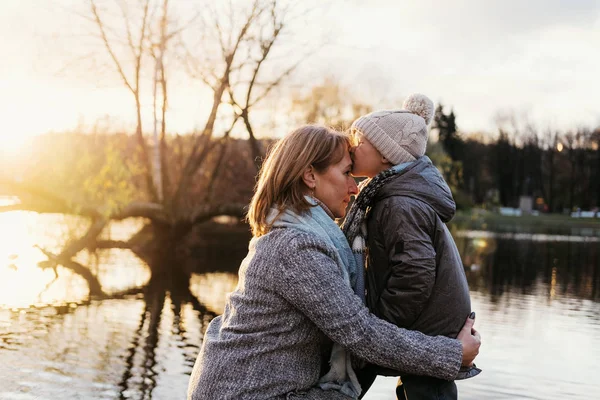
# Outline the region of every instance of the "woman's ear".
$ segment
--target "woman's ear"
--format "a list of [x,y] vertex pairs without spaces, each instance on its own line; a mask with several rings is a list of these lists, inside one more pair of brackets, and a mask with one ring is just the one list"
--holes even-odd
[[314,190],[314,189],[316,185],[316,178],[314,172],[314,170],[312,166],[308,166],[304,171],[302,177],[302,179],[305,184],[310,190]]

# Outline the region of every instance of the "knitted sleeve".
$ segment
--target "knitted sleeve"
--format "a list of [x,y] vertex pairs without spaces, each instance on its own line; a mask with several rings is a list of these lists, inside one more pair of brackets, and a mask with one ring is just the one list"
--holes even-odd
[[301,312],[332,340],[339,343],[361,358],[372,363],[418,375],[428,375],[452,381],[456,377],[462,361],[462,347],[459,341],[440,336],[431,337],[416,331],[410,331],[397,327],[370,314],[368,310],[343,280],[332,257],[332,251],[314,235],[297,233],[280,242],[286,245],[276,252],[282,256],[273,264],[281,269],[281,278],[276,284],[275,290]]

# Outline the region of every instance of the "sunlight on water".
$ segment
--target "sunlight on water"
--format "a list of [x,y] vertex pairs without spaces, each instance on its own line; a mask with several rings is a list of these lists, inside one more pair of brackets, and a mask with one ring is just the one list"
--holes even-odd
[[156,294],[120,300],[93,301],[88,305],[79,307],[34,309],[20,311],[0,310],[0,399],[141,399],[145,398],[168,399],[183,398],[206,324],[206,318],[187,304],[174,304],[169,296]]
[[143,261],[138,258],[130,251],[126,249],[112,249],[110,250],[104,250],[98,253],[97,258],[89,262],[81,262],[85,265],[94,265],[99,279],[105,292],[111,293],[123,290],[132,287],[138,287],[147,283],[151,275],[150,270]]
[[6,374],[10,365],[19,365],[18,369],[11,369],[10,373],[11,379],[4,381],[0,390],[0,398],[14,398],[18,395],[25,396],[30,395],[34,398],[62,398],[72,391],[82,398],[118,398],[119,389],[115,384],[121,377],[126,364],[125,354],[139,321],[143,308],[142,301],[128,300],[130,301],[106,301],[102,303],[93,303],[61,314],[50,308],[44,310],[23,312],[16,314],[0,310],[0,320],[9,326],[3,330],[10,332],[2,336],[9,349],[20,351],[2,351],[2,375]]
[[[203,258],[192,262],[199,272],[191,275],[190,290],[201,304],[191,304],[189,298],[175,292],[148,292],[124,299],[88,301],[86,281],[58,266],[60,278],[38,297],[39,292],[54,279],[54,272],[36,266],[46,258],[35,245],[57,252],[70,233],[83,231],[87,225],[76,219],[20,212],[0,213],[0,399],[161,399],[184,398],[191,370],[201,345],[204,331],[211,318],[223,311],[228,294],[236,288],[237,278],[235,271],[248,243],[227,243],[228,254],[220,255],[220,250],[201,252]],[[600,386],[596,378],[597,361],[600,356],[600,248],[595,241],[568,236],[519,234],[510,235],[471,231],[454,233],[470,287],[473,307],[477,314],[476,326],[483,334],[483,346],[476,362],[484,371],[476,378],[458,383],[461,400],[555,399],[600,399]],[[93,268],[108,293],[145,284],[150,277],[148,268],[128,250],[109,250],[95,254],[81,253],[76,261]],[[395,379],[379,377],[364,400],[394,400]],[[111,225],[111,238],[124,241],[141,226],[137,221]]]
[[[31,212],[15,211],[0,214],[0,307],[9,308],[22,308],[41,303],[46,304],[60,303],[65,301],[77,302],[88,298],[88,289],[85,280],[61,266],[57,267],[58,279],[52,269],[41,269],[37,264],[48,259],[36,245],[57,254],[71,234],[80,234],[86,230],[87,220],[59,215],[40,215]],[[109,292],[143,284],[149,279],[150,274],[144,263],[127,250],[112,249],[98,252],[95,256],[83,251],[75,259],[84,265],[89,265],[95,270],[105,289]],[[125,221],[112,224],[109,228],[111,237],[115,240],[125,240],[140,228],[141,221]]]
[[215,273],[193,274],[190,281],[190,291],[209,309],[217,313],[222,313],[228,296],[235,288],[238,280],[236,274],[217,272]]
[[0,306],[9,307],[26,307],[33,303],[58,301],[67,296],[79,300],[88,294],[83,279],[63,274],[46,292],[42,293],[47,285],[56,277],[52,270],[43,270],[37,267],[37,263],[46,259],[43,253],[33,246],[40,242],[40,236],[36,230],[39,217],[35,213],[18,212],[0,213],[0,267]]
[[[530,295],[506,294],[492,303],[486,294],[472,292],[472,304],[477,313],[476,326],[483,336],[483,343],[476,363],[484,372],[472,379],[457,382],[460,399],[480,399],[499,400],[532,399],[543,400],[559,398],[570,399],[600,399],[600,387],[597,381],[596,361],[600,355],[600,317],[597,303],[585,300],[573,301],[563,298],[552,301],[545,301],[547,288],[540,288],[540,294]],[[394,390],[397,378],[380,376],[363,399],[368,400],[395,400]]]

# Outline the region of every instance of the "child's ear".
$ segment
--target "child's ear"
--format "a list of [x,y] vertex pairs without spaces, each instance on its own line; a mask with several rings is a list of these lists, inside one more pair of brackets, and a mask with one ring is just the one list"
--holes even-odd
[[312,166],[308,166],[303,173],[302,178],[303,181],[308,188],[312,190],[315,188],[316,184],[316,178],[314,173],[314,169]]
[[387,158],[382,155],[381,158],[381,163],[384,164],[391,164]]

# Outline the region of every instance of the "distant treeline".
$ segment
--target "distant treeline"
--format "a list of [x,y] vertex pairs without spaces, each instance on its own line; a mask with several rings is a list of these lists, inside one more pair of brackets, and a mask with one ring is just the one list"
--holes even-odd
[[508,122],[507,127],[499,128],[499,134],[495,140],[488,140],[484,137],[466,137],[458,132],[454,111],[446,114],[441,104],[436,111],[433,127],[439,134],[439,142],[452,161],[452,171],[445,171],[449,180],[454,183],[454,189],[460,191],[458,198],[474,205],[499,205],[507,207],[518,207],[520,196],[531,196],[534,200],[534,208],[545,212],[560,212],[579,208],[585,210],[600,207],[600,128],[592,129],[582,128],[564,132],[549,129],[542,131],[531,125],[521,127],[513,120]]
[[[69,132],[45,134],[37,137],[25,151],[21,158],[10,163],[0,159],[0,169],[31,187],[44,188],[73,202],[92,206],[121,205],[133,200],[148,201],[147,195],[140,188],[144,188],[144,178],[138,143],[134,135],[123,133],[82,133]],[[249,140],[217,137],[211,141],[219,144],[226,139],[226,145],[209,152],[204,167],[199,169],[189,186],[189,203],[211,201],[217,203],[230,202],[249,203],[255,182],[256,170]],[[164,158],[170,174],[168,178],[176,185],[194,141],[193,135],[170,135],[167,140],[169,147]],[[266,140],[259,142],[266,150],[272,141]],[[0,196],[4,190],[0,182]],[[215,167],[217,172],[211,173]]]
[[[534,201],[534,209],[546,212],[562,212],[579,208],[585,210],[600,207],[600,127],[594,130],[582,128],[565,132],[553,130],[540,131],[531,126],[519,128],[515,122],[507,128],[500,128],[497,137],[467,135],[458,131],[455,112],[445,113],[441,104],[437,109],[432,127],[439,135],[439,142],[429,143],[428,154],[444,174],[452,189],[459,208],[480,207],[492,208],[496,206],[519,207],[520,196],[531,196]],[[134,136],[123,133],[103,134],[54,133],[38,137],[21,160],[11,165],[0,162],[0,168],[21,180],[35,185],[48,186],[72,199],[101,204],[107,196],[121,203],[140,195],[137,188],[143,185]],[[228,145],[210,153],[206,168],[199,170],[191,184],[193,198],[217,201],[232,201],[247,203],[251,197],[256,175],[251,146],[248,140],[228,138]],[[192,144],[191,135],[169,137],[170,149],[164,160],[170,165],[171,179],[175,181]],[[260,145],[265,153],[273,140],[260,140]],[[209,174],[209,169],[217,166],[218,174]],[[215,143],[224,139],[214,138]],[[0,196],[4,193],[0,185]]]

